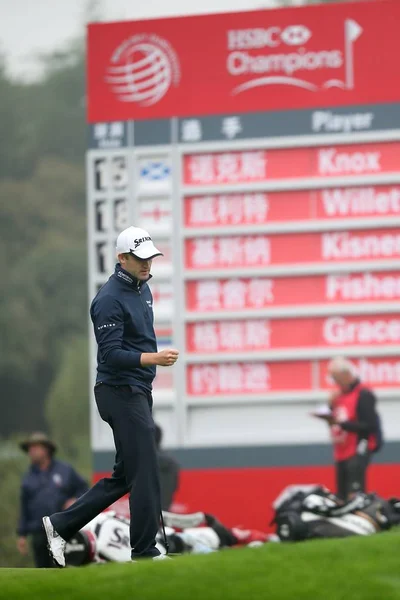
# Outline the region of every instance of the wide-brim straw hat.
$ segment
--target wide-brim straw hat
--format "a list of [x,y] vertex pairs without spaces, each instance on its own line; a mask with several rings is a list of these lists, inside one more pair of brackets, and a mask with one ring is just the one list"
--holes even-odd
[[31,434],[28,438],[20,443],[20,447],[24,452],[28,452],[30,445],[40,444],[47,447],[53,454],[57,451],[57,447],[55,443],[44,433],[40,432],[36,432]]

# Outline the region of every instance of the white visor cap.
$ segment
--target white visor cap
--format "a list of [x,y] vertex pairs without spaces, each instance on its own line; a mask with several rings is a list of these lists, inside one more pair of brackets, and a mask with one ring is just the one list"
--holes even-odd
[[163,255],[155,246],[148,232],[143,229],[131,226],[120,233],[117,239],[116,250],[117,255],[126,253],[130,253],[139,258],[145,260],[151,259],[157,256],[161,256]]

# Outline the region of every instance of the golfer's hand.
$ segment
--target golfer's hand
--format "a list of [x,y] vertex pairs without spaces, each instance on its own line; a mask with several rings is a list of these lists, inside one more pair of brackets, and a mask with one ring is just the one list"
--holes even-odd
[[179,352],[177,350],[173,349],[167,349],[158,353],[157,359],[157,364],[160,366],[173,366],[176,362],[177,361],[179,356]]
[[18,552],[22,555],[26,555],[28,552],[27,538],[22,536],[17,539],[17,546]]

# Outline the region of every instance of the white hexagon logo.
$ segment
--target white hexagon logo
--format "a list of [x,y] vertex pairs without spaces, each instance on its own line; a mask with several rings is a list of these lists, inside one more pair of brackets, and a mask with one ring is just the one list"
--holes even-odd
[[302,25],[292,25],[285,28],[281,35],[281,39],[288,45],[292,46],[305,44],[311,37],[312,33],[306,26]]

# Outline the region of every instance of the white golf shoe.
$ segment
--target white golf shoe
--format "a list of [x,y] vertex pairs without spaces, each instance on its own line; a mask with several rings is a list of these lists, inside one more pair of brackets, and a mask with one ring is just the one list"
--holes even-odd
[[[168,556],[164,554],[161,554],[157,556],[150,559],[152,560],[154,561],[167,560],[172,560],[171,557]],[[149,559],[144,558],[140,559],[131,559],[131,561],[129,562],[135,563],[142,562],[144,559],[144,561],[149,560]]]
[[56,564],[60,567],[65,567],[65,558],[64,553],[66,542],[57,532],[54,528],[49,517],[46,516],[42,519],[48,542],[48,546],[49,552]]

